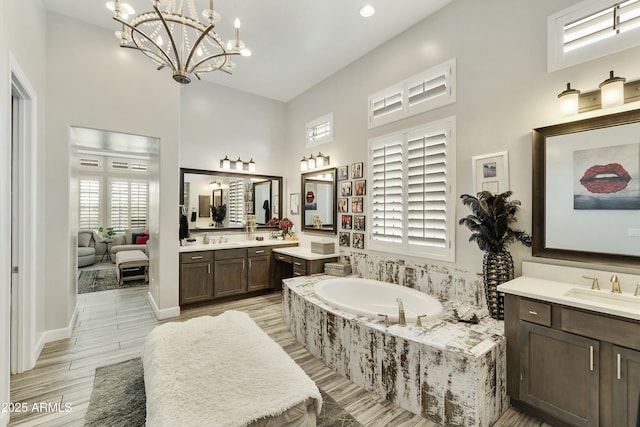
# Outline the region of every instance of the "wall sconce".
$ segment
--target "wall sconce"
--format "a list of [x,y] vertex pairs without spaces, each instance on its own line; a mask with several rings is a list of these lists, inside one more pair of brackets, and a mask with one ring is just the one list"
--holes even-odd
[[312,170],[317,168],[321,168],[329,166],[330,161],[329,156],[326,156],[319,152],[317,156],[310,155],[309,158],[303,156],[302,160],[300,162],[300,170],[303,171]]
[[212,190],[221,189],[222,187],[222,186],[221,182],[217,182],[213,181],[211,183],[210,181],[209,188]]
[[[627,82],[625,78],[614,76],[614,72],[610,71],[609,77],[598,86],[601,89],[585,93],[581,93],[576,89],[571,88],[569,82],[566,89],[558,95],[562,112],[568,115],[619,106],[631,102],[640,101],[640,80]],[[577,106],[575,103],[577,98]]]
[[611,107],[619,106],[624,104],[624,86],[625,78],[617,77],[614,76],[614,71],[612,70],[609,77],[599,85],[601,93],[601,104],[603,109]]
[[225,156],[225,158],[220,160],[220,167],[225,170],[230,170],[232,169],[238,171],[244,171],[255,172],[256,164],[252,159],[248,162],[243,162],[240,157],[235,161],[228,160],[228,156]]

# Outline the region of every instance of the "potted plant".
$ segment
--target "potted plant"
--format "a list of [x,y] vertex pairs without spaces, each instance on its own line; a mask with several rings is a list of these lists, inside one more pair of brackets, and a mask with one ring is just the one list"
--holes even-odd
[[218,207],[211,205],[210,207],[213,221],[215,222],[216,227],[222,227],[222,224],[226,216],[226,204],[224,204],[217,206]]
[[499,319],[504,319],[504,294],[497,291],[497,286],[514,278],[514,268],[513,259],[507,249],[510,244],[518,241],[527,246],[531,246],[531,236],[523,231],[513,228],[512,225],[517,221],[516,216],[520,208],[521,203],[517,200],[508,200],[513,195],[511,191],[496,194],[486,191],[478,193],[476,197],[466,194],[461,195],[462,202],[471,209],[472,214],[460,219],[459,224],[467,226],[472,232],[469,241],[475,241],[481,250],[485,252],[483,262],[483,278],[488,309],[492,318]]
[[109,227],[105,229],[105,228],[101,226],[98,228],[98,232],[102,234],[104,239],[112,239],[115,234],[113,227]]

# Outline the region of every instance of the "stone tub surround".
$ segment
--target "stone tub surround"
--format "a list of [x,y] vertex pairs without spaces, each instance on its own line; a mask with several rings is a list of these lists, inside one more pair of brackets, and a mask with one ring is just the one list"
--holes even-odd
[[494,423],[509,406],[506,390],[506,345],[503,323],[484,316],[478,324],[458,323],[452,315],[452,303],[444,301],[445,313],[442,318],[423,322],[423,327],[390,325],[386,328],[381,320],[373,320],[347,313],[329,306],[316,297],[313,288],[316,282],[333,276],[318,275],[283,280],[284,320],[292,334],[316,357],[333,369],[353,382],[406,409],[442,425],[455,426],[488,426]]
[[474,305],[486,309],[486,300],[481,275],[449,267],[432,265],[401,259],[390,259],[387,255],[353,252],[349,254],[351,261],[353,274],[358,274],[365,278],[406,286],[428,294],[437,298],[441,301],[452,301]]

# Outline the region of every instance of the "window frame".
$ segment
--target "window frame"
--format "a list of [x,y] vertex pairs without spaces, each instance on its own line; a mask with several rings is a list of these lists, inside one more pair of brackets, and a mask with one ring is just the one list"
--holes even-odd
[[[334,137],[334,117],[333,112],[326,114],[311,121],[306,123],[305,130],[305,138],[307,147],[315,146],[333,141]],[[310,137],[310,131],[313,129],[325,124],[328,123],[329,129],[328,134],[315,138]]]
[[[378,137],[370,139],[368,143],[368,180],[370,188],[368,192],[370,201],[367,208],[370,226],[367,234],[369,242],[368,246],[370,250],[385,252],[414,257],[421,257],[443,261],[455,262],[455,254],[456,218],[455,214],[456,202],[455,174],[456,170],[456,119],[454,115],[446,118]],[[409,227],[408,184],[408,148],[410,137],[420,133],[425,136],[438,134],[444,131],[446,135],[445,161],[446,165],[445,171],[446,177],[445,189],[446,195],[445,203],[446,207],[446,215],[445,247],[410,243],[408,232]],[[397,243],[374,239],[373,232],[376,221],[373,214],[375,209],[374,168],[374,148],[392,142],[397,144],[398,140],[402,145],[402,208],[401,212],[402,222],[401,241]]]
[[549,73],[599,58],[634,47],[640,46],[640,27],[632,28],[628,31],[616,32],[611,36],[597,41],[591,44],[565,52],[564,48],[565,26],[597,14],[600,12],[618,5],[627,3],[627,1],[603,0],[585,0],[548,16],[547,31],[547,68]]
[[[107,203],[108,209],[107,213],[108,217],[109,227],[111,227],[117,232],[125,231],[126,229],[139,228],[144,228],[148,226],[149,206],[149,181],[142,179],[137,179],[126,177],[111,177],[108,179],[107,198]],[[134,227],[132,224],[132,198],[131,187],[132,183],[146,185],[146,220],[144,224],[138,224]],[[122,224],[114,225],[113,218],[113,212],[114,208],[113,203],[113,186],[114,182],[127,183],[126,200],[126,207],[127,211],[126,216],[126,226],[121,228]]]
[[[78,178],[78,225],[79,229],[97,229],[101,226],[103,219],[103,178],[99,176],[83,175]],[[93,223],[88,227],[84,227],[82,221],[83,215],[82,194],[83,196],[82,185],[82,181],[96,181],[98,184],[98,214],[97,223],[95,227],[93,227]]]

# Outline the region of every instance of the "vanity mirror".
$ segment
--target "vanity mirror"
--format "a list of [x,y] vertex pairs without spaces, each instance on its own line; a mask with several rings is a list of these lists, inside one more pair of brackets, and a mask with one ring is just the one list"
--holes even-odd
[[180,179],[182,191],[179,204],[184,205],[188,217],[190,230],[235,230],[245,228],[245,214],[255,214],[257,226],[267,228],[267,224],[270,218],[280,219],[282,210],[281,199],[283,177],[194,169],[180,168]]
[[302,227],[302,231],[321,232],[336,234],[337,228],[336,193],[337,186],[336,181],[336,168],[329,168],[301,174],[301,187],[302,191],[301,198],[303,223]]

